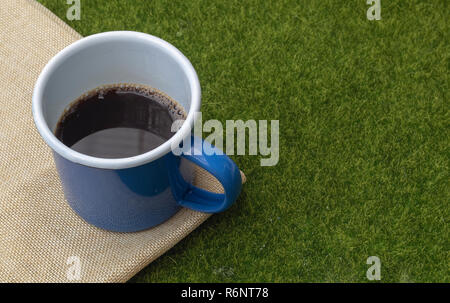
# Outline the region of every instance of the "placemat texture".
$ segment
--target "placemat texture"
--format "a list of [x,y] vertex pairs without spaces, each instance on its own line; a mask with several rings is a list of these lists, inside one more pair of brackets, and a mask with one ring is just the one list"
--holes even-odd
[[[211,215],[186,209],[180,210],[173,218],[156,227],[139,233],[117,233],[105,231],[88,224],[75,214],[65,201],[50,150],[35,130],[31,110],[31,103],[33,86],[42,69],[51,57],[81,36],[39,3],[32,0],[1,0],[0,7],[0,282],[125,282],[147,265],[172,247],[207,219]],[[218,181],[205,171],[198,167],[195,182],[198,186],[217,192],[224,191]],[[80,280],[69,280],[75,264],[73,257],[80,261]]]

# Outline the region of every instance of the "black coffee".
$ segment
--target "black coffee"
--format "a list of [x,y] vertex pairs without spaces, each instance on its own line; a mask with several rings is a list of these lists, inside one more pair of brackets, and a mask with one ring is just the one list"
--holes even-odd
[[67,146],[74,150],[87,155],[104,158],[121,158],[135,156],[154,149],[172,137],[173,133],[171,129],[173,121],[179,119],[185,119],[184,109],[175,101],[169,97],[149,87],[133,85],[118,85],[98,88],[86,94],[74,101],[64,113],[57,124],[55,132],[56,137]]

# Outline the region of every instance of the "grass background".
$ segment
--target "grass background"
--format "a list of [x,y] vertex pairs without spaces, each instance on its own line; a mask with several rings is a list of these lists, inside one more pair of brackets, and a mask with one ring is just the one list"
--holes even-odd
[[450,282],[449,203],[449,64],[449,1],[381,1],[381,21],[368,21],[366,0],[339,1],[319,0],[246,0],[177,0],[165,1],[81,0],[81,20],[69,22],[66,17],[67,0],[38,0],[83,35],[114,30],[134,30],[156,35],[175,45],[191,60],[199,75],[203,92],[203,119],[280,120],[280,161],[276,167],[259,167],[259,156],[236,156],[232,157],[247,174],[248,180],[238,201],[228,212],[215,215],[172,249],[134,277],[132,282],[365,282],[368,256],[381,257],[381,282]]

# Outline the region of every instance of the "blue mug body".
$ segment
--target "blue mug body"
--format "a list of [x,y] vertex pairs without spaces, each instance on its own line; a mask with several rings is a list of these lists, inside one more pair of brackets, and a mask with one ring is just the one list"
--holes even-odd
[[[57,153],[53,153],[56,167],[60,177],[66,199],[73,210],[87,222],[104,229],[119,232],[133,232],[143,230],[157,225],[167,220],[184,206],[199,211],[213,213],[224,211],[236,200],[241,188],[242,183],[239,169],[232,160],[219,152],[215,155],[188,155],[176,156],[171,152],[156,160],[139,166],[123,169],[108,169],[85,166],[66,159]],[[193,185],[195,169],[193,164],[198,165],[210,172],[220,181],[224,188],[224,194],[214,193],[198,188]]]

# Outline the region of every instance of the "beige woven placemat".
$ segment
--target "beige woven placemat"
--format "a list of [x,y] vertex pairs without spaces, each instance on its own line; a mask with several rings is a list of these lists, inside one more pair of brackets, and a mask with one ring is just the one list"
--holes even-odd
[[[70,282],[68,278],[78,278],[76,269],[80,269],[80,282],[125,282],[140,270],[176,244],[208,218],[208,214],[183,209],[165,223],[146,231],[135,233],[115,233],[102,230],[86,223],[73,212],[65,201],[50,150],[41,139],[34,126],[31,110],[31,102],[33,86],[40,72],[49,59],[66,46],[82,37],[35,0],[1,0],[0,7],[0,282]],[[196,177],[196,184],[209,190],[221,192],[222,188],[214,178],[199,168]]]

